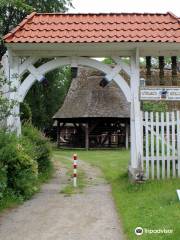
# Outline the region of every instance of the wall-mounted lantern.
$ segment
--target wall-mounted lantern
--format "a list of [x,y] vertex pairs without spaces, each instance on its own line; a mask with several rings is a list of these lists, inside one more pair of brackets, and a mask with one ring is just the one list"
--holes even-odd
[[106,78],[107,77],[103,77],[99,84],[100,86],[104,88],[105,87],[107,86],[109,82]]
[[71,67],[71,74],[72,78],[76,78],[77,76],[78,71],[78,67]]
[[49,84],[48,80],[44,75],[41,80],[42,85],[45,87],[47,87]]

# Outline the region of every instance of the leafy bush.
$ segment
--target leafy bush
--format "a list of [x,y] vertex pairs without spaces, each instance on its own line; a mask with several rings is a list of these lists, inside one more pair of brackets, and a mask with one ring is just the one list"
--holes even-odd
[[6,187],[11,189],[17,194],[22,195],[25,199],[30,197],[37,189],[37,185],[38,169],[37,162],[30,156],[32,155],[28,155],[26,149],[20,144],[19,139],[14,134],[6,133],[1,131],[0,134],[0,160],[2,168],[2,169],[6,169],[6,172],[4,172],[4,180],[7,176],[7,182]]
[[31,109],[29,105],[30,104],[25,103],[27,102],[22,102],[20,105],[21,118],[21,122],[32,122],[32,114]]
[[168,108],[167,102],[160,102],[162,101],[158,102],[153,102],[147,101],[149,102],[144,101],[143,104],[142,109],[143,111],[152,112],[165,112],[169,109]]
[[52,167],[50,159],[51,159],[51,147],[49,142],[47,138],[43,136],[43,134],[37,129],[31,125],[26,123],[23,127],[23,136],[27,138],[31,141],[31,143],[33,146],[33,150],[31,150],[31,154],[33,154],[38,164],[38,169],[39,173],[42,173],[48,171]]
[[6,168],[0,161],[0,200],[4,195],[4,193],[7,187],[7,173]]
[[10,198],[12,197],[16,202],[22,201],[22,199],[28,199],[38,190],[40,182],[48,179],[51,175],[52,171],[52,167],[50,159],[51,155],[51,148],[49,143],[47,139],[35,128],[28,124],[25,124],[23,131],[24,135],[18,137],[14,134],[10,133],[0,130],[0,205],[6,206],[5,202],[7,198],[10,204],[11,204]]

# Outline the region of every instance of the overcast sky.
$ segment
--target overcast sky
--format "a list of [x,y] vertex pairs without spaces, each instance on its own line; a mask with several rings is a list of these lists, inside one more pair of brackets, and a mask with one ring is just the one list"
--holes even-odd
[[68,12],[82,13],[83,11],[84,13],[91,12],[157,12],[164,13],[168,11],[172,12],[179,17],[180,17],[180,0],[72,0],[73,4],[75,8],[76,9],[72,9]]

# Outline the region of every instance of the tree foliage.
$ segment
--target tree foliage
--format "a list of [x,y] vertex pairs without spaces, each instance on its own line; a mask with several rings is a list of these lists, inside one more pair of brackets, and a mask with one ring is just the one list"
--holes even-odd
[[0,0],[0,60],[6,49],[3,43],[2,36],[6,34],[21,22],[27,14],[29,14],[34,11],[39,12],[64,12],[68,10],[68,8],[72,6],[71,0],[52,0],[54,1],[48,0],[7,0],[9,1],[4,0]]
[[168,106],[167,102],[163,102],[163,101],[156,102],[144,101],[142,105],[142,109],[143,111],[152,112],[166,112],[168,110]]
[[70,85],[71,81],[71,74],[70,67],[68,66],[53,71],[46,74],[46,77],[48,81],[48,85],[43,85],[43,81],[42,83],[38,83],[38,82],[34,84],[28,93],[25,100],[29,105],[31,109],[32,113],[32,124],[41,129],[49,128],[52,124],[53,123],[53,119],[52,118],[56,111],[59,109],[63,102]]
[[[33,86],[28,95],[26,99],[26,106],[21,103],[21,118],[27,118],[27,113],[31,119],[30,109],[28,107],[29,104],[32,114],[32,122],[38,127],[42,129],[48,127],[52,122],[52,117],[55,112],[61,105],[68,88],[71,79],[70,74],[70,68],[63,68],[47,74],[47,78],[49,82],[48,86],[45,88],[41,83],[37,83]],[[68,8],[72,6],[72,0],[52,0],[54,1],[46,0],[11,0],[7,1],[3,0],[0,0],[0,59],[6,50],[2,38],[2,36],[6,34],[20,22],[21,22],[26,15],[34,11],[39,12],[64,12],[68,10]],[[0,112],[3,113],[3,117],[9,114],[10,107],[8,101],[0,96]],[[39,64],[43,64],[43,60],[40,60]]]

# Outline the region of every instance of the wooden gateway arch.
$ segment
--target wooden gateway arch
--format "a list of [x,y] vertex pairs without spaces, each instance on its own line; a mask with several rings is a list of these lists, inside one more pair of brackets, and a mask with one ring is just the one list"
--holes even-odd
[[[171,13],[161,14],[120,13],[106,14],[72,14],[36,13],[34,12],[28,16],[14,29],[3,38],[7,48],[7,51],[2,60],[5,74],[11,84],[17,90],[9,93],[8,98],[17,102],[12,111],[12,115],[7,120],[8,127],[19,134],[21,133],[21,126],[19,112],[19,103],[23,101],[28,91],[35,81],[43,81],[46,73],[54,69],[64,65],[70,65],[75,68],[79,65],[92,67],[101,71],[105,74],[106,81],[115,81],[121,89],[125,96],[127,101],[131,103],[131,156],[130,169],[133,174],[138,168],[142,154],[141,117],[139,95],[139,85],[140,81],[139,72],[139,58],[146,56],[180,56],[180,19]],[[111,57],[115,63],[114,68],[97,60],[102,57]],[[130,82],[126,81],[121,74],[122,70],[129,76]],[[41,66],[36,67],[36,63],[41,59],[46,59]],[[125,64],[122,60],[123,57],[129,57],[129,64]],[[27,78],[23,78],[26,72]]]

